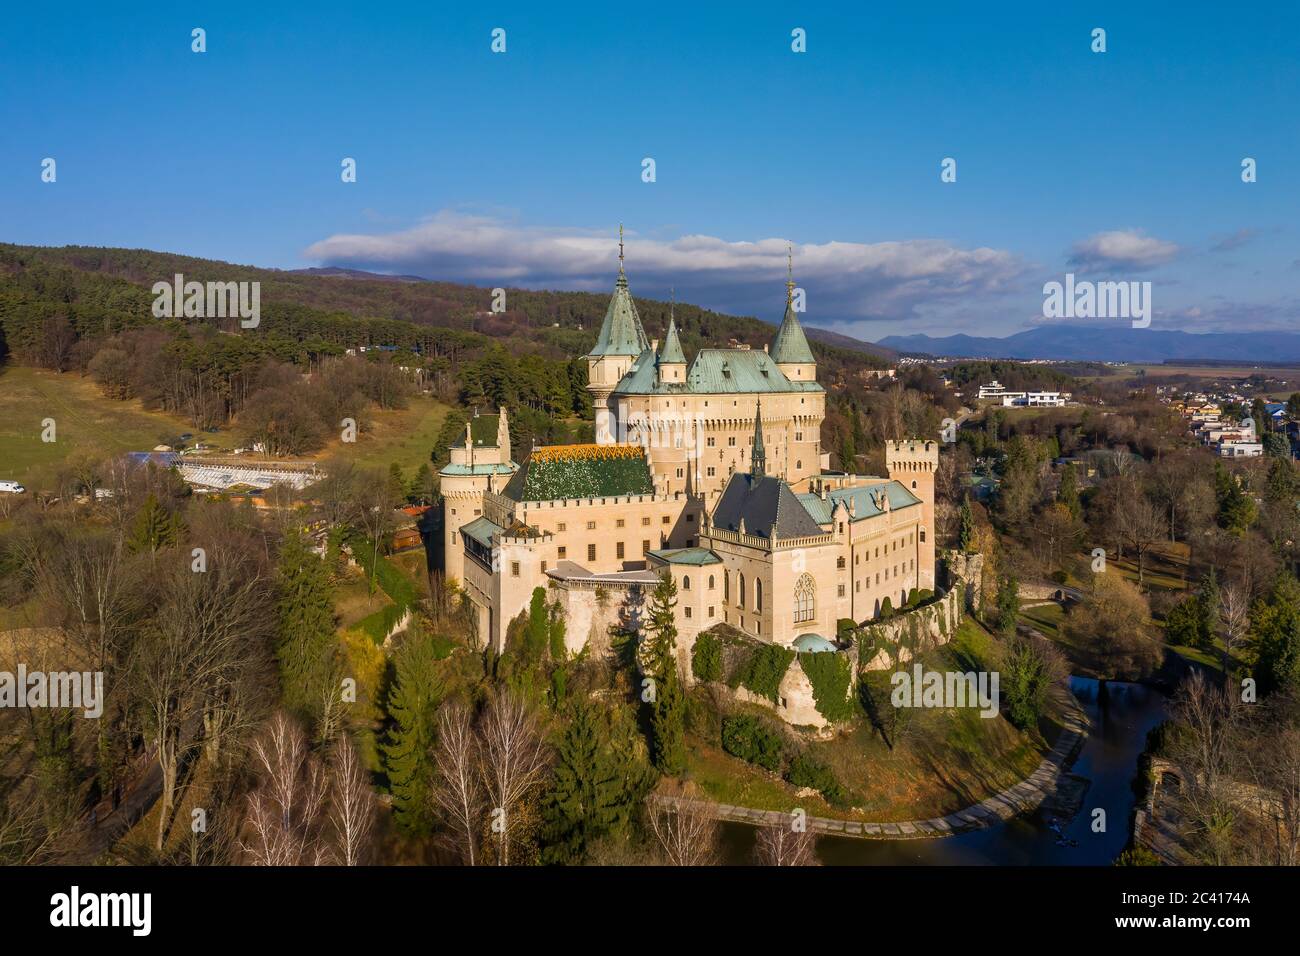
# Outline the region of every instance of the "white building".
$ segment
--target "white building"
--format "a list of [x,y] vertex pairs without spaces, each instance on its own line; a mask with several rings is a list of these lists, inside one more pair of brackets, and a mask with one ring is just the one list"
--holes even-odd
[[995,379],[993,382],[980,386],[978,398],[982,400],[995,401],[1006,407],[1062,407],[1070,401],[1072,394],[1052,391],[1009,391]]

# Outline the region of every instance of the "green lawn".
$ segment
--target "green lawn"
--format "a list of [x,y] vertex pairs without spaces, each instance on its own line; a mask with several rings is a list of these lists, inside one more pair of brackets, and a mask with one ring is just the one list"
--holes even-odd
[[[183,418],[143,409],[138,401],[119,401],[105,398],[91,379],[72,373],[60,374],[45,370],[4,365],[0,369],[0,478],[21,481],[31,491],[51,490],[58,468],[78,454],[100,459],[125,452],[151,449],[165,438],[196,431]],[[55,442],[42,442],[43,419],[55,420]]]
[[343,456],[353,459],[360,467],[388,469],[393,462],[398,462],[409,481],[421,463],[429,463],[437,435],[450,407],[424,395],[411,399],[408,408],[396,410],[372,410],[370,427],[362,430],[355,443],[331,442],[319,457]]

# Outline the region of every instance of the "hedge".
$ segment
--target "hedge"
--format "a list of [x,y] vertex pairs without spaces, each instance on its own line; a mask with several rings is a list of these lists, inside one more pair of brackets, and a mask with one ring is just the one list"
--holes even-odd
[[832,770],[804,753],[798,753],[791,761],[785,780],[797,787],[810,787],[820,792],[831,805],[838,807],[846,807],[851,803],[849,793],[841,785]]
[[774,772],[780,771],[784,760],[784,743],[780,733],[752,714],[739,714],[724,718],[721,730],[721,743],[726,752]]

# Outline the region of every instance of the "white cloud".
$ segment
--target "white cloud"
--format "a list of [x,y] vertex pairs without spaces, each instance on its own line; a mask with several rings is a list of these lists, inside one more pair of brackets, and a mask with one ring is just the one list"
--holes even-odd
[[1181,251],[1177,244],[1148,236],[1135,228],[1097,233],[1074,244],[1070,251],[1069,264],[1085,271],[1097,271],[1109,269],[1147,270],[1172,261]]
[[[303,255],[322,264],[489,285],[596,290],[610,289],[616,270],[617,239],[612,231],[522,225],[499,217],[443,211],[409,229],[383,234],[335,235],[311,245]],[[991,248],[963,249],[941,239],[916,239],[865,244],[837,242],[794,246],[795,281],[807,292],[809,323],[829,326],[848,321],[896,321],[955,307],[969,308],[979,298],[993,298],[1016,290],[1027,269],[1018,255]],[[686,235],[666,241],[627,234],[627,271],[635,293],[663,297],[675,286],[678,298],[728,313],[752,314],[775,322],[783,308],[787,242],[778,238],[736,242],[706,235]]]

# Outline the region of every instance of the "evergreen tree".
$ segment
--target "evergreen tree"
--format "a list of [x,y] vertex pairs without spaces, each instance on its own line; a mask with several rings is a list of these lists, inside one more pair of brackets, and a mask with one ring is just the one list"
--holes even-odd
[[421,627],[411,631],[396,655],[394,680],[388,699],[388,712],[393,722],[381,747],[383,768],[388,778],[395,820],[404,832],[414,835],[428,834],[432,824],[431,790],[433,783],[432,751],[436,734],[436,710],[445,690],[438,672],[434,640]]
[[400,466],[396,461],[390,464],[387,489],[389,499],[393,507],[399,507],[405,502],[407,495],[407,486]]
[[572,706],[567,724],[557,743],[552,785],[547,791],[542,807],[543,863],[580,864],[594,841],[624,830],[628,826],[636,806],[648,788],[647,771],[643,764],[634,764],[613,747],[609,732],[597,707],[587,700],[579,699]]
[[997,618],[995,623],[997,631],[1004,635],[1011,635],[1015,633],[1019,609],[1018,582],[1014,575],[1008,572],[1001,576],[996,599]]
[[651,712],[652,755],[656,768],[666,775],[679,774],[685,767],[685,700],[677,665],[675,615],[677,587],[670,574],[665,571],[653,593],[648,624],[648,671],[655,683]]
[[1058,492],[1058,501],[1069,509],[1071,515],[1076,521],[1080,519],[1082,514],[1078,483],[1077,470],[1073,463],[1069,463],[1064,467]]
[[969,553],[975,550],[976,528],[972,509],[968,498],[963,498],[959,516],[959,547],[962,552]]
[[1252,622],[1251,633],[1259,649],[1255,675],[1262,693],[1271,693],[1278,690],[1291,693],[1300,692],[1300,583],[1290,573],[1282,573],[1267,600],[1257,606]]
[[1215,570],[1212,566],[1200,581],[1196,598],[1197,622],[1197,638],[1200,646],[1207,649],[1212,648],[1219,631],[1221,598]]
[[1217,460],[1215,466],[1215,481],[1219,525],[1235,535],[1240,536],[1256,521],[1258,510],[1253,499],[1244,493],[1236,477]]
[[173,515],[163,506],[154,493],[150,492],[135,519],[129,543],[131,550],[138,553],[144,552],[155,553],[160,549],[174,545],[179,538],[180,526],[179,519]]
[[432,500],[433,480],[433,474],[428,463],[424,462],[419,466],[411,483],[410,497],[422,504],[430,504]]
[[285,537],[280,550],[278,570],[279,574],[278,631],[275,650],[279,667],[283,701],[289,710],[306,719],[327,736],[333,729],[328,721],[330,705],[341,676],[335,633],[332,586],[328,566],[310,550],[301,535],[294,530]]

